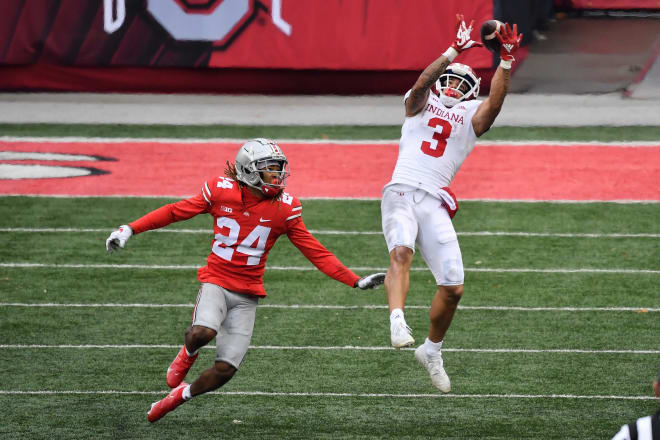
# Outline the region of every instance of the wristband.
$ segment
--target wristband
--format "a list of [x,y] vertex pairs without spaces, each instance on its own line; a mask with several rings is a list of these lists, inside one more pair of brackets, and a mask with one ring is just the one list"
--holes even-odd
[[452,47],[449,47],[443,54],[450,62],[454,62],[453,61],[459,53],[457,50]]
[[515,60],[505,60],[501,59],[499,65],[501,67],[504,69],[510,70],[512,66],[512,62]]

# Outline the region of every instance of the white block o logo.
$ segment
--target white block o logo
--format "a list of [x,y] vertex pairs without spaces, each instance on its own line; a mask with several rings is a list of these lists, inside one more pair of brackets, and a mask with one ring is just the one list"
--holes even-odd
[[169,32],[171,36],[178,40],[217,41],[223,40],[250,11],[250,0],[224,0],[210,13],[190,13],[182,9],[175,0],[148,0],[147,9],[160,24]]

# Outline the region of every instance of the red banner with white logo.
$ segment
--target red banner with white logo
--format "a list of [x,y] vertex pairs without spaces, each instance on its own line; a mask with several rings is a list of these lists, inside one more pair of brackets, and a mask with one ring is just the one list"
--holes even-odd
[[[72,66],[149,66],[271,69],[396,70],[421,70],[445,50],[455,36],[455,15],[462,12],[466,19],[475,21],[474,39],[478,39],[480,23],[493,17],[492,0],[191,0],[3,0],[0,21],[0,64],[22,65],[41,64]],[[458,60],[478,69],[492,67],[492,55],[484,49],[478,48],[469,51]]]

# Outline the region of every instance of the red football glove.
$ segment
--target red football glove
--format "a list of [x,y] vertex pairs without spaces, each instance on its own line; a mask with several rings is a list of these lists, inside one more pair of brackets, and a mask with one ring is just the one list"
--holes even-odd
[[513,24],[513,30],[507,22],[501,32],[496,32],[496,36],[501,44],[500,53],[501,60],[510,62],[515,60],[513,55],[520,45],[523,35],[523,34],[517,35],[517,24]]
[[470,48],[483,46],[483,44],[479,42],[472,40],[470,35],[473,29],[474,19],[470,22],[469,26],[466,26],[463,14],[456,14],[457,21],[456,26],[456,38],[450,46],[459,53]]

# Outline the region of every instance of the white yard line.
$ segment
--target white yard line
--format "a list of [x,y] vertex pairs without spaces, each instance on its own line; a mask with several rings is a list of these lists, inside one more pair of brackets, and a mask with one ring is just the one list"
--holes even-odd
[[[0,267],[13,268],[48,268],[71,269],[126,269],[165,270],[196,270],[201,266],[195,265],[141,265],[119,264],[63,264],[39,263],[13,262],[15,263],[0,263]],[[638,269],[625,269],[579,268],[575,269],[561,268],[540,269],[530,268],[473,268],[467,267],[463,269],[468,272],[513,273],[600,273],[623,274],[660,274],[660,270]],[[314,271],[319,270],[312,266],[267,266],[267,270],[288,271]],[[388,267],[349,267],[354,271],[383,272],[387,271]],[[412,267],[410,271],[427,271],[427,267]]]
[[[166,138],[148,138],[112,137],[50,136],[0,136],[0,142],[37,142],[60,143],[157,143],[173,144],[182,143],[200,144],[223,143],[242,144],[246,139],[228,138],[178,138],[174,137]],[[496,141],[478,141],[475,146],[565,146],[642,147],[660,147],[660,142],[648,141],[619,142],[615,141],[602,142],[596,141],[514,141],[498,140]],[[344,139],[277,139],[278,143],[287,144],[310,144],[319,145],[330,144],[353,145],[389,145],[398,146],[399,139],[384,140],[380,139],[362,139],[358,140]]]
[[[461,201],[493,203],[526,203],[530,204],[537,203],[562,204],[592,204],[597,203],[620,204],[659,204],[660,200],[638,200],[634,199],[608,200],[555,200],[533,199],[493,199],[471,198],[460,198]],[[149,195],[119,194],[109,195],[87,195],[65,194],[29,194],[9,193],[7,194],[0,194],[0,197],[18,197],[75,199],[90,198],[126,198],[149,199],[175,199],[188,198],[194,196],[194,194],[187,194],[161,195],[163,194]],[[380,201],[381,197],[300,197],[301,200],[322,200],[345,201]]]
[[[275,392],[247,391],[221,392],[215,391],[206,394],[234,396],[294,397],[318,397],[341,398],[393,398],[416,399],[459,398],[474,398],[481,399],[485,398],[504,399],[578,399],[601,400],[656,400],[657,398],[653,396],[598,395],[550,394],[453,394],[442,394],[438,393],[430,394],[362,393],[331,393],[309,392]],[[33,391],[11,390],[0,390],[0,395],[165,395],[171,390],[151,391],[128,391],[106,390],[37,390]]]
[[[514,353],[537,354],[548,353],[571,354],[651,354],[655,355],[660,354],[660,350],[611,350],[605,349],[601,350],[589,349],[520,349],[498,348],[443,348],[443,352],[460,352],[506,354]],[[81,345],[63,344],[46,345],[42,344],[0,344],[0,349],[164,349],[180,349],[181,345],[159,344],[85,344]],[[275,350],[279,351],[288,350],[344,351],[394,351],[398,349],[388,346],[249,346],[253,350]],[[208,345],[202,348],[209,350],[216,350],[215,346]],[[415,348],[403,348],[404,351],[413,351]]]
[[[458,309],[463,310],[508,311],[539,312],[626,312],[647,313],[660,312],[660,308],[634,307],[533,307],[511,306],[467,306],[459,305]],[[28,308],[39,307],[77,308],[81,307],[98,308],[191,308],[195,305],[191,303],[183,304],[120,303],[34,303],[0,302],[0,307],[24,307]],[[365,310],[388,309],[388,305],[332,305],[294,304],[290,305],[282,304],[260,304],[258,308],[283,309],[299,309],[304,310],[308,309],[331,310]],[[413,309],[428,310],[428,306],[407,305],[406,309]]]
[[[560,238],[660,238],[660,233],[546,233],[506,231],[467,231],[465,232],[456,232],[460,236],[483,236],[488,237],[493,236],[516,237],[537,237]],[[0,228],[0,232],[19,233],[108,233],[113,230],[109,228],[34,228],[18,227],[8,228]],[[382,231],[315,230],[310,228],[311,233],[317,235],[343,235],[347,236],[360,235],[369,235],[383,236]],[[210,229],[157,229],[149,232],[164,233],[191,234],[197,234],[210,235],[213,231]]]

